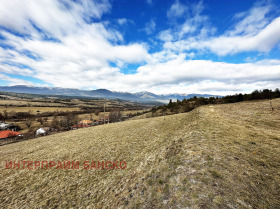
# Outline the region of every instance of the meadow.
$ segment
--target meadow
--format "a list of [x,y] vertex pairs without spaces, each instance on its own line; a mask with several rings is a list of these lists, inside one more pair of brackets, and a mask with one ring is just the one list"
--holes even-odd
[[[53,135],[42,137],[0,147],[1,172],[0,208],[79,208],[218,208],[280,208],[279,196],[280,192],[280,119],[280,99],[273,99],[274,111],[270,108],[268,100],[217,105],[208,105],[199,107],[191,112],[159,117],[133,120],[65,132]],[[5,161],[37,161],[45,161],[124,161],[128,164],[126,169],[83,169],[82,165],[79,169],[5,169]]]
[[[66,114],[76,115],[81,120],[88,119],[97,120],[101,117],[97,114],[104,111],[104,103],[106,107],[106,113],[116,109],[120,110],[124,116],[128,116],[130,114],[142,113],[144,109],[150,108],[149,106],[127,101],[124,101],[116,99],[107,99],[105,104],[104,99],[94,98],[80,98],[56,96],[48,96],[27,94],[13,93],[2,92],[0,95],[0,121],[5,121],[8,123],[12,123],[20,127],[19,131],[22,133],[32,132],[41,127],[46,127],[50,126],[54,116],[60,117]],[[17,113],[28,113],[32,115],[32,117],[19,117]],[[32,120],[31,126],[29,127],[25,124]],[[44,125],[37,121],[39,119],[44,120]]]

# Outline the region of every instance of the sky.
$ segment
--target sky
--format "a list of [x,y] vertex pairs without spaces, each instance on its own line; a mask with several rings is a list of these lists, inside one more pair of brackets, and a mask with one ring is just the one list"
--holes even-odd
[[181,93],[181,94],[202,93],[221,95],[240,93],[247,93],[257,89],[274,89],[280,87],[280,4],[279,0],[263,0],[259,1],[247,0],[240,1],[232,0],[207,0],[201,1],[185,0],[32,0],[0,0],[0,86],[24,85],[51,87],[75,88],[89,90],[103,88],[114,91],[133,92],[147,91],[158,94]]

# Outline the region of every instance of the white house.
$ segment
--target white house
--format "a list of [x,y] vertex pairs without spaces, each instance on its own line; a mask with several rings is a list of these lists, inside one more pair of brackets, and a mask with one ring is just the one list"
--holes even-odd
[[46,132],[43,128],[39,128],[36,132],[36,136],[37,135],[45,134]]
[[8,128],[10,124],[4,123],[0,123],[0,130],[4,130]]

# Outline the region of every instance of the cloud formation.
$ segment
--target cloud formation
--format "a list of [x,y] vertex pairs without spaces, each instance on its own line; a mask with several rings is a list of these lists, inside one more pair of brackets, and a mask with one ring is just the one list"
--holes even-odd
[[150,35],[151,34],[155,31],[156,27],[156,23],[154,19],[151,19],[147,24],[146,22],[145,29],[146,34]]
[[[193,50],[207,50],[220,56],[231,55],[244,52],[256,51],[257,52],[268,52],[280,42],[280,17],[277,17],[271,20],[266,16],[270,11],[272,7],[270,4],[264,5],[259,3],[249,10],[235,15],[236,22],[233,28],[218,36],[214,36],[216,30],[209,22],[209,18],[206,16],[201,14],[203,10],[203,6],[201,2],[193,7],[192,12],[192,17],[188,18],[185,22],[178,27],[180,29],[168,33],[173,35],[167,39],[162,34],[158,35],[161,40],[165,41],[164,45],[165,49],[171,50],[175,52],[185,52]],[[184,37],[184,35],[192,34],[195,33],[198,35],[194,36],[190,36]]]
[[[220,56],[232,55],[248,51],[269,53],[276,46],[280,43],[280,17],[271,18],[267,16],[272,9],[271,5],[257,4],[247,11],[237,14],[233,18],[235,23],[221,34],[216,35],[216,28],[211,24],[210,17],[203,14],[204,8],[202,1],[192,5],[185,5],[178,0],[174,1],[166,13],[167,18],[174,24],[167,28],[157,32],[155,19],[151,18],[145,28],[145,32],[150,35],[154,34],[155,42],[159,46],[157,51],[151,51],[152,46],[144,42],[138,41],[127,43],[124,34],[116,27],[111,27],[111,22],[102,20],[103,15],[108,14],[114,9],[108,0],[93,1],[89,0],[68,1],[50,0],[34,1],[22,0],[0,1],[0,80],[5,80],[10,85],[20,84],[39,85],[35,82],[26,81],[24,77],[39,79],[45,84],[60,87],[89,89],[102,88],[119,91],[151,91],[155,93],[208,93],[223,94],[249,91],[262,88],[277,88],[280,80],[280,61],[276,59],[268,59],[260,61],[253,59],[248,63],[232,63],[213,61],[209,59],[196,59],[197,54],[214,54]],[[120,27],[132,21],[126,18],[118,18],[113,21]],[[129,74],[122,69],[130,65],[129,64],[141,66]],[[184,19],[180,24],[175,20],[179,18]],[[16,78],[12,75],[19,75],[23,78]]]
[[[104,80],[108,77],[118,73],[120,69],[109,65],[109,62],[114,62],[117,66],[121,66],[125,63],[140,63],[148,60],[150,56],[143,44],[137,43],[126,45],[120,44],[123,40],[121,33],[115,30],[106,28],[106,25],[99,22],[88,23],[87,19],[92,17],[100,19],[103,13],[110,11],[110,6],[107,1],[99,1],[99,4],[88,1],[72,2],[67,5],[65,5],[59,1],[32,1],[28,7],[30,11],[22,9],[28,3],[24,1],[18,1],[15,10],[0,14],[0,25],[20,34],[19,36],[4,30],[0,31],[0,35],[5,39],[0,41],[13,49],[1,48],[1,63],[7,63],[0,66],[5,72],[14,74],[23,73],[22,65],[30,67],[29,75],[56,86],[72,87],[74,86],[82,88],[93,85],[84,84],[83,80],[88,78]],[[9,5],[1,5],[1,8],[7,8],[11,7],[10,3],[6,3]],[[7,23],[6,18],[13,20]],[[85,6],[88,10],[82,10]],[[17,19],[21,21],[15,21]]]

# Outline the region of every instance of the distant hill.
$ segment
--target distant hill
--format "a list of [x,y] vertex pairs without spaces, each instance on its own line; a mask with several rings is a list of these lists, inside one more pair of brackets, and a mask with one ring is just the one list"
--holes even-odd
[[[1,165],[0,170],[0,208],[280,208],[279,196],[280,134],[280,99],[271,100],[276,110],[271,111],[269,99],[256,102],[243,102],[230,104],[202,106],[191,112],[161,117],[137,120],[131,120],[65,132],[33,139],[17,143],[0,146]],[[84,161],[95,161],[97,166],[98,161],[126,161],[126,169],[84,169]],[[34,168],[34,161],[41,162],[46,161],[55,163],[67,161],[80,161],[80,169],[62,169],[55,166],[51,168]],[[25,169],[21,162],[20,169],[6,169],[6,161],[26,161]],[[30,170],[27,163],[32,162]]]
[[181,100],[190,98],[194,96],[201,97],[207,97],[216,96],[218,95],[200,94],[173,94],[159,95],[148,92],[128,93],[130,92],[119,92],[111,91],[106,89],[88,90],[82,90],[69,88],[49,87],[38,87],[22,85],[17,85],[15,86],[0,86],[0,91],[7,92],[11,92],[31,94],[51,95],[74,96],[80,96],[98,98],[103,98],[118,99],[135,101],[142,102],[162,102],[167,103],[171,99],[175,100],[177,99]]

